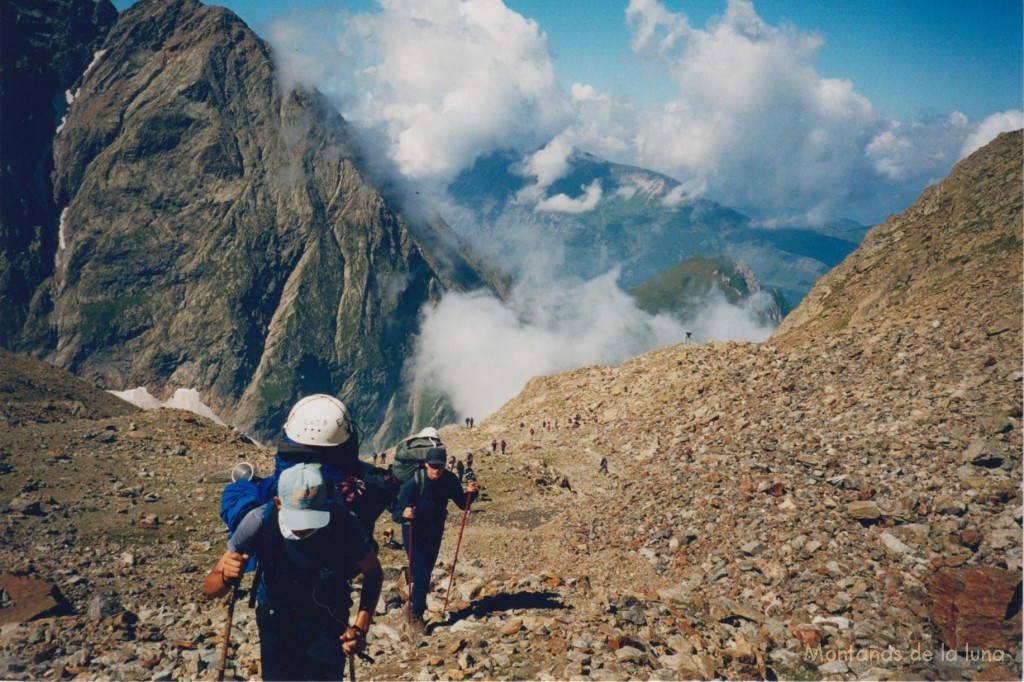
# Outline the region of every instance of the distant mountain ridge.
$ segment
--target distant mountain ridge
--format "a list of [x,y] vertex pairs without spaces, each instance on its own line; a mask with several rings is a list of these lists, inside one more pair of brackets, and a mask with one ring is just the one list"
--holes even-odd
[[754,311],[756,318],[764,324],[776,327],[789,311],[785,299],[776,289],[763,290],[754,274],[744,263],[722,256],[711,258],[693,256],[682,263],[628,291],[641,309],[652,314],[667,312],[684,321],[691,319],[699,311],[701,304],[716,292],[722,295],[725,301],[732,305],[747,302],[761,291],[765,296],[757,302]]
[[746,262],[765,286],[775,287],[795,305],[821,275],[856,248],[866,229],[847,222],[837,224],[840,229],[772,228],[757,227],[744,215],[706,199],[687,197],[684,186],[668,176],[637,167],[612,163],[578,150],[570,155],[568,172],[544,191],[545,199],[561,195],[570,200],[585,197],[587,188],[600,187],[601,197],[594,208],[577,213],[534,210],[533,204],[517,201],[518,194],[529,186],[530,179],[523,176],[521,157],[513,152],[499,152],[482,158],[452,182],[448,191],[457,202],[474,212],[481,223],[494,225],[496,230],[514,234],[525,227],[561,234],[566,241],[566,266],[575,276],[592,277],[617,265],[622,266],[621,282],[625,288],[633,287],[696,255],[710,257],[721,254]]
[[177,388],[195,388],[224,420],[262,440],[276,435],[296,397],[320,391],[339,395],[371,432],[365,436],[385,443],[407,434],[410,423],[438,416],[418,414],[418,403],[403,390],[405,359],[411,355],[420,308],[449,290],[501,289],[505,284],[476,265],[443,223],[418,224],[408,221],[360,172],[360,153],[346,122],[315,92],[280,93],[268,47],[232,12],[190,0],[140,0],[118,19],[85,79],[54,145],[54,196],[61,209],[53,274],[37,291],[18,345],[106,388],[122,390],[142,386],[164,399]]

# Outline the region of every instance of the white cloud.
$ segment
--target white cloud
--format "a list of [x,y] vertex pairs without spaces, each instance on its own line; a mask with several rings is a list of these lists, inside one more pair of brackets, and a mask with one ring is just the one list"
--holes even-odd
[[699,317],[687,325],[666,315],[651,316],[638,309],[631,298],[618,287],[615,271],[584,283],[527,281],[517,286],[506,305],[487,293],[448,293],[435,308],[425,308],[413,365],[416,385],[442,391],[461,415],[483,418],[519,393],[530,378],[595,363],[615,364],[657,347],[680,342],[690,330],[696,340],[764,340],[772,329],[758,325],[748,311],[730,306],[720,297],[711,297]]
[[267,39],[273,47],[273,55],[277,75],[284,90],[288,91],[298,86],[315,87],[332,94],[338,94],[333,84],[347,80],[355,64],[355,56],[341,37],[345,32],[344,23],[349,15],[342,15],[324,8],[315,8],[283,16],[269,23],[265,29]]
[[665,194],[660,201],[663,205],[669,208],[675,208],[684,205],[690,204],[705,193],[707,189],[707,184],[706,180],[700,179],[695,179],[685,183],[681,183]]
[[528,156],[524,164],[524,176],[537,178],[537,187],[546,188],[566,174],[570,166],[568,158],[574,150],[574,141],[564,133],[555,137],[544,147],[533,155]]
[[748,0],[730,0],[722,17],[711,22],[706,30],[693,28],[684,15],[670,12],[657,0],[632,0],[626,13],[634,34],[633,47],[638,54],[661,63],[677,86],[677,96],[658,111],[652,112],[639,124],[635,145],[638,163],[687,179],[705,182],[714,196],[741,208],[764,214],[826,212],[848,200],[854,179],[871,170],[863,159],[863,150],[882,122],[867,99],[857,93],[848,80],[822,78],[811,64],[824,43],[820,36],[800,32],[793,26],[774,27],[761,20]]
[[387,137],[387,153],[407,178],[451,178],[481,154],[500,148],[532,150],[547,142],[569,122],[570,100],[558,83],[545,35],[537,24],[508,9],[500,0],[382,0],[379,13],[359,15],[349,22],[349,38],[358,42],[370,64],[357,75],[358,102],[348,114],[357,123],[369,127],[379,126]]
[[561,193],[543,200],[536,205],[535,210],[545,212],[558,212],[576,214],[591,211],[597,206],[602,196],[602,188],[599,180],[595,180],[588,185],[581,188],[585,194],[575,199],[571,198],[565,194]]
[[987,144],[1000,134],[1005,132],[1009,132],[1024,128],[1024,110],[1012,110],[991,115],[979,124],[977,128],[965,141],[960,152],[960,158],[964,158]]
[[875,136],[866,147],[865,153],[878,173],[894,183],[912,184],[922,189],[926,184],[942,179],[958,159],[965,140],[976,128],[962,113],[955,112],[947,118],[926,123],[903,124],[897,121],[890,121],[887,128]]

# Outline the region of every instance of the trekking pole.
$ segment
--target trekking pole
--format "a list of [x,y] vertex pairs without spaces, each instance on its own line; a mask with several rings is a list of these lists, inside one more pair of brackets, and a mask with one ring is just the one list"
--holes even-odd
[[456,563],[458,558],[460,548],[472,496],[471,492],[467,494],[465,507],[458,538],[455,553],[453,560],[452,571],[450,578],[442,613],[442,618],[447,618],[447,609],[452,588],[454,581]]
[[235,581],[232,585],[230,596],[227,607],[226,623],[223,635],[222,649],[217,677],[217,682],[223,682],[226,669],[230,637],[232,625],[234,608],[238,595],[240,581]]
[[408,519],[408,544],[407,548],[408,564],[408,591],[409,593],[407,603],[407,624],[411,627],[412,621],[411,605],[413,586],[412,561],[413,529],[412,519]]
[[355,663],[355,654],[349,654],[349,664],[350,678],[351,682],[356,682]]

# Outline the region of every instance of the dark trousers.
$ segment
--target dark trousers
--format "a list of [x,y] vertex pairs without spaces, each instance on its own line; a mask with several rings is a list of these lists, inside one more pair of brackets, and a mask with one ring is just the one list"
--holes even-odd
[[256,611],[260,640],[262,674],[263,680],[343,680],[345,660],[339,639],[345,627],[333,620],[321,618],[307,619],[298,616],[276,612],[265,606],[259,606]]
[[430,588],[431,575],[439,553],[444,529],[443,523],[438,525],[433,524],[429,525],[413,521],[412,534],[412,543],[409,538],[410,531],[408,522],[402,525],[402,533],[404,546],[411,549],[411,562],[412,586],[410,600],[412,613],[421,618],[426,610],[426,597]]

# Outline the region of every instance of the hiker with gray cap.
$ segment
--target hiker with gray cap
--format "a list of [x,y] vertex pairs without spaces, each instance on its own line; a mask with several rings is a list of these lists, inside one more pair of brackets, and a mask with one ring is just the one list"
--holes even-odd
[[[354,514],[329,501],[329,489],[317,464],[298,463],[280,473],[277,495],[270,502],[248,512],[228,541],[228,548],[204,580],[203,591],[209,600],[224,596],[241,578],[250,554],[259,554],[262,570],[256,588],[258,601],[256,620],[260,635],[262,678],[278,680],[342,680],[345,658],[362,652],[384,580],[382,569],[364,526]],[[358,611],[353,624],[349,626],[350,594],[350,575],[363,573]]]
[[443,447],[430,448],[426,456],[426,476],[424,481],[417,481],[417,477],[409,477],[399,493],[393,514],[394,522],[402,524],[403,544],[409,549],[411,570],[410,608],[411,612],[410,631],[417,635],[425,630],[426,597],[430,587],[430,578],[440,550],[449,500],[460,508],[471,503],[477,496],[480,484],[474,479],[468,482],[468,496],[455,474],[445,469],[447,453]]

